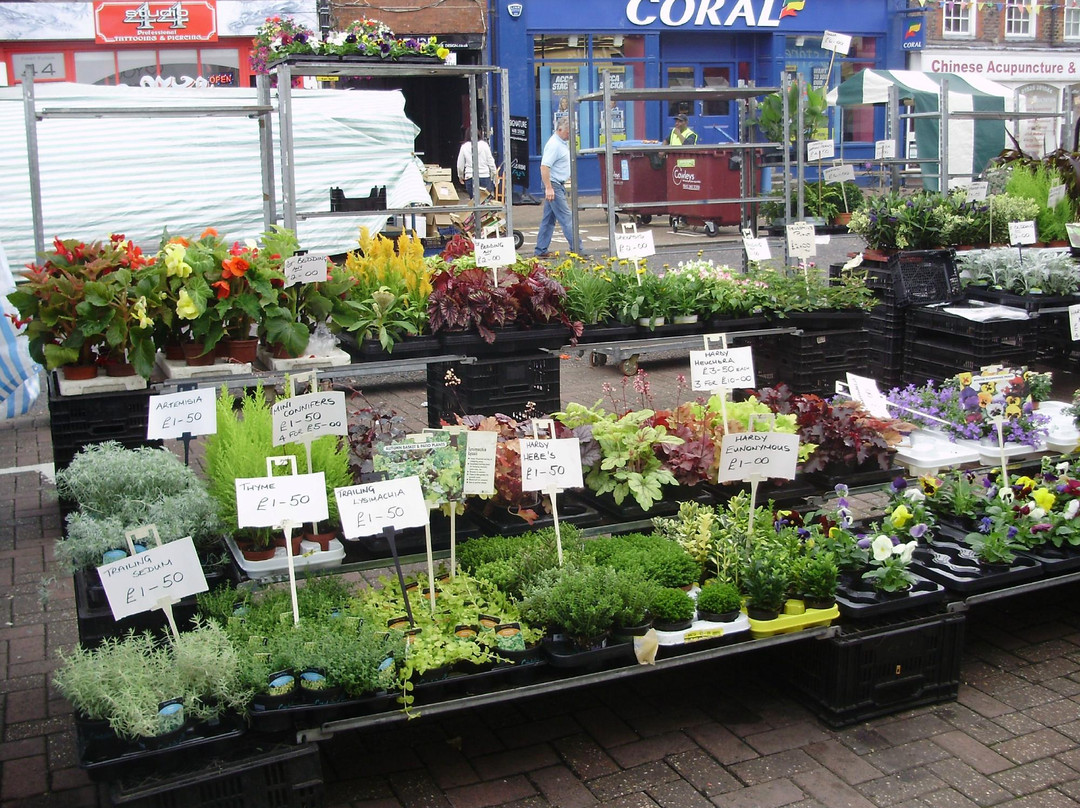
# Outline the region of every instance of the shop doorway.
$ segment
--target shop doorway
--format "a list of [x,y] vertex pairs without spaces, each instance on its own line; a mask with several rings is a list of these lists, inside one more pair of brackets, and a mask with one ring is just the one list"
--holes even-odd
[[[698,135],[699,142],[712,144],[738,141],[738,114],[737,105],[729,101],[669,101],[667,110],[668,120],[664,122],[663,136],[667,138],[677,114],[687,114],[688,124]],[[665,86],[669,88],[723,88],[737,85],[737,70],[735,62],[716,62],[699,64],[669,64],[664,71]]]

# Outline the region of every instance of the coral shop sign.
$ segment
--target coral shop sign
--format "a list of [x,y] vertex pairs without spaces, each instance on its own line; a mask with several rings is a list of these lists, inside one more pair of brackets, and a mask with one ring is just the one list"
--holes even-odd
[[778,27],[784,17],[796,17],[805,7],[808,0],[714,0],[626,0],[626,18],[632,24],[642,26],[652,25],[658,20],[662,25],[676,27],[685,25],[719,27]]
[[95,42],[104,43],[212,42],[218,40],[216,12],[216,0],[180,0],[176,2],[123,2],[119,0],[97,0],[94,5]]

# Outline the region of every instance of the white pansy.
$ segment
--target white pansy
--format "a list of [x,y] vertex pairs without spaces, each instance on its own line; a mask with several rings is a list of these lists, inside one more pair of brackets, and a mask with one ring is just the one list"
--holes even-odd
[[918,544],[916,541],[913,541],[898,545],[895,549],[897,554],[902,562],[906,564],[912,560],[913,554]]
[[871,546],[873,557],[875,561],[883,561],[889,558],[892,554],[894,545],[890,537],[883,534],[876,537],[872,540]]
[[1046,515],[1045,509],[1038,507],[1033,503],[1029,503],[1029,517],[1036,521],[1043,519]]
[[921,502],[926,499],[925,494],[919,489],[910,485],[904,492],[904,497],[913,502]]
[[1080,511],[1080,500],[1071,500],[1066,506],[1064,510],[1064,515],[1066,519],[1074,519],[1078,511]]

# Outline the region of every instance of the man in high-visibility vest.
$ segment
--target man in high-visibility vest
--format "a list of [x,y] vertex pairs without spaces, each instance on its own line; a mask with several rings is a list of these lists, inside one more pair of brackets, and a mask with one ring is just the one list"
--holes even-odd
[[668,141],[669,145],[696,145],[698,136],[688,125],[688,116],[680,112],[675,118],[675,124],[669,136]]

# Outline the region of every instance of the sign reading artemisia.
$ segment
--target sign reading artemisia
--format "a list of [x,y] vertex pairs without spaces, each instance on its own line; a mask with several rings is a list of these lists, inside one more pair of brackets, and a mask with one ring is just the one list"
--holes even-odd
[[218,40],[216,13],[216,0],[180,0],[176,2],[146,2],[140,3],[121,0],[95,0],[94,7],[95,38],[98,43],[212,42]]

